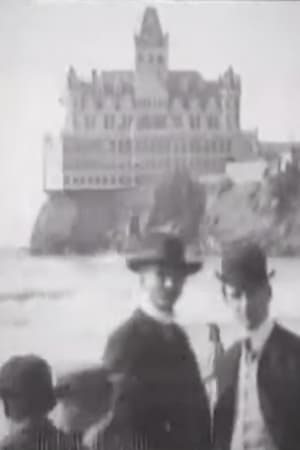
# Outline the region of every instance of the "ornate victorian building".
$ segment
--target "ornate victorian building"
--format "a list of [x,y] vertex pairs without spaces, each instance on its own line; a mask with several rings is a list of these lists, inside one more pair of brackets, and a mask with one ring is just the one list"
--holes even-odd
[[153,183],[170,171],[184,166],[197,178],[204,174],[224,174],[226,161],[250,159],[254,152],[257,140],[255,133],[248,133],[240,130],[240,103],[241,87],[240,80],[231,67],[216,80],[206,81],[197,71],[169,71],[169,48],[168,35],[163,33],[156,9],[149,7],[145,11],[139,33],[135,37],[135,71],[98,72],[94,69],[88,82],[81,80],[74,69],[70,68],[67,76],[66,111],[66,124],[57,143],[48,138],[46,143],[45,174],[45,191],[61,189],[66,190],[94,190],[131,188]]

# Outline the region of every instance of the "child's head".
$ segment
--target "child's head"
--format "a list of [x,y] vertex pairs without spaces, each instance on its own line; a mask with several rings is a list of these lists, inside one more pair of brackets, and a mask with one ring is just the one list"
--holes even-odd
[[52,410],[55,405],[55,396],[52,381],[52,375],[50,365],[42,358],[32,354],[12,357],[0,368],[0,396],[4,404],[4,410],[6,417],[13,421],[18,422],[28,419],[34,419],[46,415]]

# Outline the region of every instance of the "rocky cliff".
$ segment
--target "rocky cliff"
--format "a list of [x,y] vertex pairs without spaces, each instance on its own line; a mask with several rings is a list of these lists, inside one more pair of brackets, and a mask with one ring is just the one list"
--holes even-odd
[[148,208],[148,192],[144,191],[135,192],[130,190],[110,191],[95,192],[91,191],[53,194],[46,200],[39,213],[32,233],[30,246],[31,252],[35,254],[92,253],[108,249],[111,245],[113,240],[122,239],[132,211],[137,210],[141,213]]
[[111,248],[123,249],[131,244],[128,240],[126,234],[130,220],[135,214],[138,218],[144,235],[155,230],[166,227],[180,233],[189,242],[197,240],[197,236],[205,205],[205,193],[203,187],[191,180],[188,174],[183,171],[177,172],[167,177],[155,188],[142,188],[134,190],[104,191],[92,191],[52,194],[41,209],[32,233],[31,242],[31,250],[33,254],[64,253],[89,253],[101,251]]
[[279,201],[277,195],[274,195],[274,186],[272,180],[266,180],[262,183],[235,185],[228,186],[225,190],[219,189],[210,199],[203,230],[208,251],[219,251],[223,244],[234,239],[245,238],[252,238],[256,240],[273,256],[300,255],[300,196],[295,194],[284,214],[278,213]]
[[34,254],[65,253],[91,253],[105,250],[112,247],[121,249],[126,239],[125,234],[133,212],[141,219],[143,229],[145,233],[152,229],[170,228],[182,234],[186,241],[208,253],[219,252],[224,243],[237,238],[252,237],[256,239],[273,255],[300,255],[300,186],[300,174],[295,175],[295,186],[291,186],[291,173],[286,174],[275,179],[267,179],[262,183],[234,185],[228,181],[219,185],[214,192],[209,191],[205,193],[203,187],[192,181],[184,174],[176,174],[162,182],[155,190],[145,189],[123,191],[58,193],[52,195],[41,209],[32,233],[31,249]]

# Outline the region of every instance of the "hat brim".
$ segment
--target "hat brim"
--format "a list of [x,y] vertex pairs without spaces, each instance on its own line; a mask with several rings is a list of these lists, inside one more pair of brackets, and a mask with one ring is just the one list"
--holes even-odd
[[[215,271],[215,275],[217,279],[221,282],[225,284],[229,284],[230,285],[237,284],[235,283],[234,283],[230,280],[222,273],[218,271]],[[267,275],[266,279],[269,280],[273,278],[276,274],[276,273],[275,269],[272,269],[271,271],[267,273]]]
[[158,258],[152,258],[130,257],[126,261],[128,268],[134,272],[139,272],[144,269],[151,266],[156,266],[169,268],[173,268],[182,272],[186,276],[192,275],[196,273],[202,269],[203,265],[203,261],[186,261],[179,263],[173,263],[167,262]]

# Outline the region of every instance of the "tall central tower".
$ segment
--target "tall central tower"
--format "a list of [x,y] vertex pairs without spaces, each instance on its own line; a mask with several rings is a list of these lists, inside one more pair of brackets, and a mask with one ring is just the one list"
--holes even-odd
[[139,34],[135,36],[135,67],[137,75],[142,75],[146,73],[155,75],[162,79],[166,78],[168,71],[168,34],[163,34],[161,26],[156,9],[152,7],[148,7],[144,14],[141,27]]

